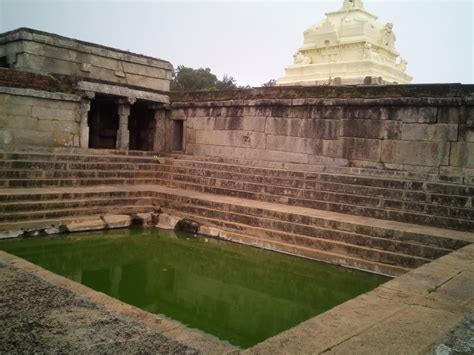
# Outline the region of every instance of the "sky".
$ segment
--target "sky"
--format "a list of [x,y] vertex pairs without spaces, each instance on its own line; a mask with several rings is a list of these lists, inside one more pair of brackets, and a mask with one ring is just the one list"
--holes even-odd
[[[174,66],[183,65],[194,68],[207,67],[220,78],[225,74],[233,76],[239,85],[259,86],[268,81],[284,75],[284,68],[292,63],[292,56],[303,43],[303,31],[323,18],[325,13],[337,10],[341,7],[343,0],[320,1],[316,0],[298,1],[258,1],[140,0],[0,0],[0,33],[21,27],[28,27],[164,59],[170,61]],[[408,62],[407,72],[414,77],[413,83],[474,83],[474,0],[364,0],[365,9],[378,16],[381,23],[392,22],[397,39],[396,48]]]

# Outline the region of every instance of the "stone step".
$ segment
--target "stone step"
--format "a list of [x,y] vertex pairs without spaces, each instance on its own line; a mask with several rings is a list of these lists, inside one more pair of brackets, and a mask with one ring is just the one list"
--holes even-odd
[[57,161],[41,160],[0,160],[0,168],[9,169],[37,169],[52,170],[56,169],[97,170],[108,170],[112,168],[116,170],[153,170],[154,167],[159,169],[158,161],[163,165],[168,165],[209,170],[226,171],[232,173],[244,174],[252,176],[263,176],[269,178],[281,178],[307,180],[314,182],[328,182],[355,185],[414,191],[429,192],[443,194],[466,196],[474,196],[474,186],[458,184],[437,182],[404,180],[395,178],[391,179],[359,175],[358,176],[342,174],[269,169],[264,168],[234,165],[204,161],[185,160],[165,158],[151,159],[146,163],[137,163],[137,161],[126,163],[114,161],[106,157],[100,157],[104,160],[99,163],[93,155],[89,162],[82,162],[72,156],[66,156],[61,160]]
[[149,197],[149,193],[146,191],[120,191],[110,190],[109,187],[102,188],[98,187],[94,187],[94,189],[86,192],[79,192],[81,188],[76,188],[73,190],[68,190],[65,192],[56,192],[55,190],[47,189],[0,189],[0,203],[9,202],[15,203],[53,200],[62,200],[106,198],[110,199],[127,198]]
[[[222,179],[215,177],[207,177],[188,175],[171,174],[162,178],[172,180],[192,183],[198,185],[218,187],[235,190],[262,193],[313,200],[318,200],[352,204],[373,207],[377,207],[419,212],[436,215],[468,219],[474,219],[474,209],[470,208],[464,208],[465,205],[471,206],[471,198],[459,196],[431,195],[430,198],[432,203],[427,203],[420,198],[417,202],[410,199],[408,201],[404,200],[405,194],[403,191],[385,190],[386,194],[393,192],[391,199],[384,196],[373,196],[367,189],[362,191],[353,190],[353,191],[344,192],[344,186],[338,190],[337,188],[325,190],[313,185],[309,187],[293,187],[281,186],[273,182],[263,183],[257,183],[241,181],[237,175],[231,179]],[[453,202],[454,206],[441,204],[438,202]]]
[[248,199],[310,208],[375,218],[427,225],[432,225],[444,228],[457,229],[470,231],[474,230],[474,220],[461,218],[434,215],[410,211],[405,211],[388,208],[362,206],[343,201],[339,202],[299,198],[281,195],[275,195],[209,186],[169,180],[157,180],[155,182],[164,186],[173,187],[182,189],[209,193],[218,195],[233,196]]
[[59,179],[0,179],[0,186],[11,188],[68,187],[104,185],[131,184],[160,184],[168,186],[220,194],[307,207],[379,218],[413,223],[432,224],[446,228],[457,228],[465,230],[474,230],[474,212],[472,208],[449,207],[441,205],[393,200],[332,192],[315,191],[293,188],[284,188],[271,185],[244,183],[228,180],[156,173],[156,178],[143,179],[127,178],[81,178]]
[[[423,211],[427,205],[454,207],[462,208],[471,205],[472,198],[463,196],[428,194],[417,192],[409,192],[401,190],[366,187],[336,183],[322,183],[291,179],[286,180],[205,170],[189,169],[175,169],[169,166],[163,166],[163,171],[144,171],[128,170],[124,171],[98,170],[0,170],[0,179],[6,187],[29,186],[13,180],[44,179],[93,179],[97,178],[104,179],[114,178],[127,179],[166,179],[192,182],[197,184],[213,186],[232,186],[240,190],[260,191],[272,194],[282,194],[286,196],[302,196],[314,194],[326,195],[317,199],[338,201],[337,196],[354,195],[349,198],[353,204],[358,198],[365,205],[375,205],[381,207],[386,206],[393,209],[409,209],[417,211]],[[409,208],[401,205],[405,202],[410,202]],[[467,213],[472,213],[472,208],[467,208]],[[334,193],[335,200],[330,197]]]
[[292,242],[286,242],[281,239],[275,238],[264,238],[258,235],[258,231],[262,228],[256,228],[245,225],[240,225],[236,223],[230,223],[226,221],[217,220],[172,209],[164,209],[164,211],[178,216],[184,218],[188,218],[204,225],[216,227],[225,231],[220,234],[219,238],[231,241],[238,243],[294,255],[328,263],[340,265],[366,271],[369,271],[390,276],[397,276],[405,273],[411,270],[411,268],[364,259],[345,253],[338,253],[333,251],[318,249],[312,244],[298,244],[304,239],[310,242],[309,238],[305,238],[301,236],[296,236],[288,235],[287,240],[296,237]]
[[[155,178],[142,179],[117,177],[113,178],[105,177],[56,179],[52,178],[48,179],[37,178],[33,179],[0,179],[0,186],[12,188],[19,187],[25,188],[46,187],[83,186],[127,184],[150,184],[154,183],[221,194],[292,204],[322,209],[326,208],[335,211],[358,214],[379,218],[396,218],[397,220],[422,223],[432,223],[432,219],[438,216],[453,219],[474,220],[474,210],[470,208],[451,207],[435,204],[385,199],[332,192],[291,188],[284,188],[272,185],[245,183],[235,181],[179,175],[172,175],[164,173],[155,173]],[[437,221],[443,226],[449,226],[449,221]],[[398,211],[398,215],[393,214]]]
[[113,156],[120,156],[143,157],[151,156],[152,157],[156,155],[156,153],[151,151],[131,150],[126,151],[113,149],[99,149],[67,147],[44,147],[38,146],[16,145],[10,145],[0,144],[0,152],[7,153],[42,153],[52,155],[91,155],[102,156],[106,155]]
[[97,207],[114,205],[135,206],[148,206],[152,204],[151,198],[142,197],[130,198],[119,198],[111,199],[109,198],[103,199],[95,197],[97,198],[81,199],[55,200],[47,200],[19,202],[18,201],[14,202],[0,203],[0,220],[1,220],[17,213],[30,212],[41,210],[46,210],[69,209],[76,208]]
[[[188,205],[165,199],[155,199],[162,208],[171,209],[191,215],[205,217],[218,221],[222,221],[223,225],[228,223],[246,227],[238,229],[239,232],[248,232],[248,228],[252,228],[251,235],[266,238],[275,239],[286,242],[294,241],[295,238],[305,237],[300,241],[302,245],[309,245],[316,242],[321,243],[328,242],[347,246],[366,249],[369,248],[374,251],[401,254],[407,256],[419,257],[424,260],[435,259],[452,251],[453,250],[410,242],[404,242],[391,239],[374,237],[311,225],[291,222],[287,222],[277,219],[240,214],[235,212],[218,210],[202,207],[197,204],[192,205]],[[311,241],[312,237],[316,241]],[[297,240],[295,244],[300,244]]]
[[[77,202],[72,198],[58,209],[54,209],[56,201],[47,200],[45,205],[40,205],[46,197],[36,198],[37,206],[42,206],[43,210],[39,210],[32,204],[33,211],[10,213],[0,221],[0,225],[13,225],[18,222],[27,224],[33,221],[75,218],[88,215],[111,214],[128,214],[154,211],[157,204],[172,209],[177,213],[184,213],[195,218],[206,218],[218,222],[228,230],[238,233],[247,233],[260,243],[281,243],[293,248],[303,248],[327,255],[341,255],[361,262],[383,264],[386,268],[399,267],[413,268],[423,264],[436,257],[466,244],[470,234],[462,235],[458,232],[448,232],[428,227],[414,226],[398,223],[351,216],[316,210],[243,199],[169,188],[154,185],[138,186],[121,186],[38,189],[17,189],[15,194],[29,196],[42,195],[58,196],[62,193],[68,193],[72,196],[90,194],[96,191],[100,194],[124,192],[143,194],[154,200],[151,204],[135,206],[123,205],[82,207],[82,201]],[[0,190],[0,196],[10,194],[5,190]],[[363,236],[364,227],[369,232]]]
[[431,173],[413,172],[389,169],[371,168],[351,167],[324,165],[315,165],[299,163],[276,162],[230,158],[216,157],[195,155],[191,155],[173,152],[162,154],[165,157],[176,160],[181,160],[207,162],[223,164],[262,168],[268,169],[296,171],[314,173],[321,173],[371,177],[385,179],[414,180],[434,182],[458,184],[473,184],[472,179],[468,177],[456,176],[448,176]]
[[199,192],[179,190],[175,188],[151,187],[155,198],[170,201],[180,205],[194,205],[215,210],[226,211],[254,217],[268,218],[291,223],[301,224],[370,236],[378,238],[392,239],[398,241],[433,246],[438,248],[455,250],[464,246],[474,239],[474,233],[453,231],[425,226],[415,225],[392,221],[386,221],[365,217],[355,216],[322,210],[318,210],[295,206],[290,206],[260,201],[253,201],[229,196],[223,197]]
[[50,228],[68,224],[68,223],[86,221],[84,220],[99,219],[102,215],[100,214],[96,215],[91,214],[91,215],[62,217],[47,219],[42,219],[22,221],[6,222],[0,222],[0,231],[17,231],[33,229],[33,230]]
[[118,206],[113,204],[108,206],[92,206],[85,208],[57,209],[11,213],[6,215],[0,215],[0,222],[17,222],[21,221],[26,222],[30,220],[45,220],[63,218],[77,216],[81,216],[111,214],[123,214],[144,213],[153,211],[155,207],[151,205],[125,206]]
[[405,201],[431,203],[437,205],[442,205],[468,208],[472,206],[472,197],[461,195],[450,195],[417,191],[409,191],[401,189],[376,187],[329,182],[321,182],[309,180],[291,178],[277,178],[264,176],[243,174],[216,170],[174,167],[169,165],[161,165],[158,170],[83,170],[30,170],[26,169],[20,170],[0,170],[0,179],[10,180],[19,179],[44,179],[93,178],[155,178],[180,180],[191,179],[202,179],[203,183],[207,184],[214,179],[236,181],[242,184],[246,182],[252,184],[273,187],[280,187],[312,191],[333,192],[370,197],[382,198]]
[[173,165],[181,167],[196,168],[203,170],[219,170],[233,173],[257,176],[275,177],[291,179],[296,179],[323,182],[343,183],[344,184],[386,188],[402,190],[452,194],[457,195],[466,196],[464,195],[474,196],[474,186],[463,184],[457,184],[446,182],[434,182],[427,180],[412,180],[400,178],[388,178],[368,176],[363,174],[355,175],[351,175],[340,173],[316,172],[312,172],[297,170],[281,170],[250,166],[240,165],[235,165],[210,161],[193,160],[195,156],[187,156],[181,159],[161,159],[161,163],[165,165]]
[[62,187],[81,187],[88,186],[111,185],[125,185],[148,184],[157,184],[157,178],[145,179],[136,179],[132,178],[128,179],[120,178],[91,178],[87,179],[73,178],[67,179],[14,179],[12,180],[0,179],[0,187],[5,188],[39,188]]
[[52,154],[48,153],[26,152],[19,153],[1,152],[0,150],[0,160],[11,161],[27,161],[34,162],[38,161],[49,162],[59,162],[102,163],[114,162],[115,163],[129,163],[156,164],[161,158],[156,155],[152,156],[117,155],[103,154],[105,155],[91,154],[80,154],[76,155],[72,154]]
[[[214,209],[223,209],[242,214],[272,218],[295,223],[306,224],[371,236],[378,238],[387,238],[400,241],[431,245],[437,247],[449,249],[457,249],[467,244],[463,240],[474,240],[474,234],[467,232],[449,231],[437,228],[408,224],[392,221],[387,221],[326,211],[310,209],[302,207],[281,205],[259,201],[254,201],[226,196],[220,196],[186,190],[182,190],[154,185],[145,185],[127,186],[120,185],[116,186],[102,186],[70,188],[28,189],[0,189],[0,202],[56,200],[55,199],[67,200],[72,199],[114,198],[165,197],[171,196],[177,201],[184,204],[191,204],[195,201],[199,201],[200,206],[207,206]],[[289,213],[298,210],[299,214]],[[234,200],[233,204],[225,203]],[[256,208],[261,205],[267,208]]]

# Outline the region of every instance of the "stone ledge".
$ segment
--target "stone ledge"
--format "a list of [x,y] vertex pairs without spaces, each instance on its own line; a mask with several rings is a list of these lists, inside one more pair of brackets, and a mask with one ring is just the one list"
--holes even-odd
[[144,91],[116,85],[108,84],[86,81],[80,81],[76,84],[80,90],[106,94],[109,95],[114,95],[118,96],[144,100],[154,102],[169,104],[170,100],[168,96],[151,92],[149,91]]
[[[243,352],[249,354],[328,353],[371,353],[375,354],[388,353],[431,353],[439,337],[452,329],[466,315],[471,313],[474,299],[474,245],[469,245],[404,275],[396,278],[368,293],[349,301],[263,342]],[[458,282],[461,274],[463,283]]]
[[322,99],[335,98],[357,99],[366,98],[423,98],[427,99],[434,98],[467,98],[466,103],[471,104],[474,91],[474,85],[450,84],[418,84],[414,85],[394,85],[372,86],[347,86],[333,87],[323,86],[301,87],[280,87],[258,88],[239,90],[232,90],[213,92],[171,92],[172,102],[199,102],[241,100],[274,99],[293,99],[318,98]]
[[172,103],[171,107],[175,109],[182,108],[220,107],[243,106],[338,106],[407,106],[451,106],[472,105],[471,100],[466,100],[462,98],[411,98],[407,97],[395,98],[315,98],[293,99],[247,99],[235,100],[230,98],[225,100],[219,100],[211,98],[207,101],[194,101],[191,99],[188,101],[179,101],[171,94]]
[[0,94],[6,94],[10,95],[32,97],[53,100],[66,101],[79,102],[81,99],[81,97],[77,95],[55,92],[53,92],[38,90],[22,88],[17,88],[0,86]]

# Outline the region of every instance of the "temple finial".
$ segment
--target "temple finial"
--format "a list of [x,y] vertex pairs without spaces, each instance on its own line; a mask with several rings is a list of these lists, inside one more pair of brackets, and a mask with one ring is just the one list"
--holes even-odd
[[363,1],[361,0],[344,0],[343,6],[343,10],[358,9],[362,9],[363,7]]

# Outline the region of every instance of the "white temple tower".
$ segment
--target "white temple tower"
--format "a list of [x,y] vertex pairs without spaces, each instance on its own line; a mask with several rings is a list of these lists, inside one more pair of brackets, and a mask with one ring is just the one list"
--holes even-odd
[[325,19],[307,29],[304,33],[304,42],[294,57],[294,63],[285,69],[286,75],[276,81],[278,85],[341,85],[364,84],[406,84],[411,82],[412,77],[406,73],[407,61],[402,58],[396,60],[400,55],[395,49],[395,36],[392,23],[388,23],[384,25],[377,21],[377,17],[364,9],[363,0],[344,0],[342,8],[335,12],[327,13]]

